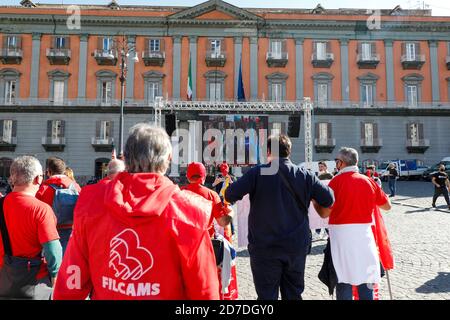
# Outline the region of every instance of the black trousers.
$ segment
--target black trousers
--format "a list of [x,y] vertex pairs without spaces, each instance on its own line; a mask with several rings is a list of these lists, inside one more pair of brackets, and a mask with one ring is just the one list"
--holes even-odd
[[435,192],[433,198],[433,205],[435,205],[437,198],[441,195],[443,195],[448,206],[450,207],[450,199],[448,189],[445,187],[441,187],[439,188],[435,187]]
[[301,296],[304,290],[304,274],[307,248],[306,247],[303,254],[288,254],[262,255],[250,254],[250,262],[256,291],[258,296],[258,300],[278,300],[279,293],[280,291],[282,300],[302,300]]

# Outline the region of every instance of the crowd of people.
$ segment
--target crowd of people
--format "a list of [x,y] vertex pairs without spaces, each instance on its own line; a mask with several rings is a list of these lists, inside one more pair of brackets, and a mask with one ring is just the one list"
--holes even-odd
[[[328,240],[320,278],[339,299],[375,299],[382,272],[393,268],[393,258],[380,210],[389,211],[392,203],[379,185],[379,179],[370,168],[365,175],[358,173],[358,152],[351,148],[341,148],[335,159],[337,173],[329,173],[325,161],[319,164],[319,176],[296,165],[290,159],[292,145],[288,136],[282,134],[269,137],[267,146],[269,163],[253,167],[238,179],[231,176],[226,162],[220,165],[221,173],[213,183],[215,191],[205,187],[206,169],[202,163],[196,162],[189,164],[186,175],[189,183],[181,188],[166,176],[172,156],[171,141],[165,130],[142,123],[131,127],[122,159],[114,159],[108,164],[106,177],[96,183],[80,188],[63,159],[53,157],[47,160],[45,172],[37,159],[31,156],[22,156],[15,159],[10,170],[11,192],[0,200],[0,298],[57,299],[212,299],[233,300],[238,298],[236,264],[236,253],[233,247],[233,204],[250,195],[250,211],[248,221],[248,249],[255,288],[259,299],[272,300],[281,299],[301,299],[304,289],[305,262],[315,233]],[[264,170],[274,165],[278,168],[276,174],[266,174]],[[441,188],[443,177],[434,179],[437,188]]]

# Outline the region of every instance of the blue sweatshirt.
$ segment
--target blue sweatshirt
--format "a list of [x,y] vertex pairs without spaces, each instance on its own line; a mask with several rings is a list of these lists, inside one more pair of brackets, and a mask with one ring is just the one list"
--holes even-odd
[[[296,254],[306,251],[310,244],[309,229],[309,224],[307,213],[299,208],[296,201],[285,186],[279,174],[271,175],[261,175],[261,169],[270,166],[270,164],[254,167],[238,180],[229,186],[225,193],[226,201],[233,202],[242,199],[246,194],[250,194],[250,209],[248,225],[249,231],[248,237],[249,243],[248,249],[251,254],[274,254],[279,253]],[[331,189],[319,181],[315,175],[295,165],[287,158],[282,158],[278,160],[280,168],[290,182],[298,196],[308,208],[311,200],[315,199],[320,206],[329,207],[334,203],[334,196]],[[277,159],[274,164],[278,163]]]

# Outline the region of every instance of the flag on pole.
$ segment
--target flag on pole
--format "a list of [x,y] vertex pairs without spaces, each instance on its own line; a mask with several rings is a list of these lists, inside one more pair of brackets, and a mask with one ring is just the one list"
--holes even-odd
[[243,80],[242,71],[242,56],[241,54],[240,66],[239,70],[238,87],[238,101],[244,101],[246,100],[245,95]]
[[190,102],[192,99],[193,90],[192,87],[192,80],[191,63],[191,56],[189,56],[189,66],[188,73],[187,90],[187,98]]
[[117,158],[116,151],[116,150],[117,149],[113,148],[111,156],[112,161],[113,160]]

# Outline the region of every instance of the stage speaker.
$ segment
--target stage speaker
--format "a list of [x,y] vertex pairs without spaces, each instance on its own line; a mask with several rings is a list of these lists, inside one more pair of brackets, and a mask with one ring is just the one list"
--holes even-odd
[[288,132],[287,133],[289,137],[294,138],[298,138],[300,133],[300,121],[301,117],[296,115],[292,115],[294,116],[289,116],[288,128]]
[[169,136],[172,136],[172,134],[176,129],[176,115],[174,114],[166,114],[165,117],[165,127],[166,131]]

